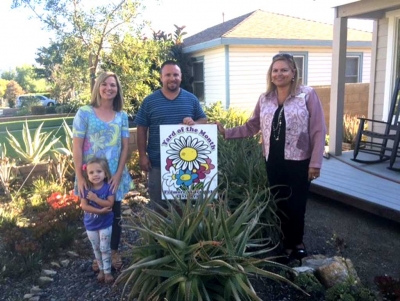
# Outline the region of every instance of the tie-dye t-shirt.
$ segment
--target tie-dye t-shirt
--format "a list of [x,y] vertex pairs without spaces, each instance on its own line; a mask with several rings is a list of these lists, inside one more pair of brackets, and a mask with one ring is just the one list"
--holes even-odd
[[[86,164],[92,157],[105,158],[108,162],[112,176],[117,171],[122,147],[122,138],[129,138],[129,131],[128,118],[126,113],[122,111],[116,112],[115,117],[112,121],[105,122],[98,118],[92,106],[87,105],[80,108],[76,114],[73,123],[73,137],[83,138],[83,153],[82,164]],[[115,201],[121,201],[129,190],[130,184],[132,180],[125,165],[120,184],[115,195]],[[75,193],[78,194],[77,183],[75,179]]]

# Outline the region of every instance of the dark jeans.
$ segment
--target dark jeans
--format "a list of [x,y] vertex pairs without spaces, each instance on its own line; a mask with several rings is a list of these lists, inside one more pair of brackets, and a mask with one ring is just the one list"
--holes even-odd
[[111,244],[111,250],[116,251],[118,251],[122,229],[121,224],[121,201],[115,201],[112,210],[114,214],[113,225],[112,224]]
[[305,215],[306,205],[310,183],[308,180],[309,159],[300,161],[286,160],[275,160],[266,163],[267,175],[271,191],[277,203],[278,210],[277,214],[281,221],[281,228],[283,235],[283,245],[285,249],[294,249],[296,245],[301,244],[303,240]]

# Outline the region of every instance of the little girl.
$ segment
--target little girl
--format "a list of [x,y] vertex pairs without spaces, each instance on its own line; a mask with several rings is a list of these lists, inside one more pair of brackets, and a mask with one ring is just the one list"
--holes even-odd
[[84,175],[87,181],[89,188],[84,194],[85,197],[81,199],[81,206],[84,211],[84,223],[88,237],[92,245],[93,249],[99,268],[98,281],[103,281],[110,284],[114,279],[111,273],[111,249],[110,245],[113,220],[113,214],[112,209],[115,197],[110,186],[107,181],[111,176],[107,160],[99,158],[95,158],[90,160],[82,167]]

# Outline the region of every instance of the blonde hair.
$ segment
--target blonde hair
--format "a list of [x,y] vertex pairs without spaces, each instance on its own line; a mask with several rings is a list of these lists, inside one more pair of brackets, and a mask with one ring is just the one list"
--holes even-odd
[[105,82],[107,78],[112,77],[116,80],[117,86],[117,94],[113,101],[113,109],[118,112],[122,110],[123,106],[123,93],[121,84],[118,77],[115,73],[108,71],[101,73],[97,78],[94,85],[91,96],[91,102],[90,104],[94,107],[99,107],[101,102],[100,89],[101,84]]
[[91,164],[99,164],[103,170],[105,174],[105,181],[107,181],[111,179],[111,173],[107,160],[103,158],[92,158],[86,163],[86,167],[83,173],[84,176],[89,187],[90,189],[92,185],[88,178],[87,171],[87,166]]
[[291,83],[290,91],[292,95],[295,95],[295,93],[299,85],[299,79],[298,75],[296,62],[291,54],[283,53],[279,53],[273,57],[273,60],[268,70],[267,75],[267,89],[266,93],[267,95],[272,92],[276,90],[276,86],[272,81],[272,71],[274,63],[278,61],[284,61],[288,64],[290,68],[294,73],[294,77]]

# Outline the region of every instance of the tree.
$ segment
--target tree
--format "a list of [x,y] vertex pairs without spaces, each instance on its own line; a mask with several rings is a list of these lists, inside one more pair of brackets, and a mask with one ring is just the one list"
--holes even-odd
[[[16,67],[16,77],[15,79],[22,88],[27,93],[31,93],[38,92],[38,87],[40,87],[39,89],[45,89],[45,87],[43,87],[43,82],[41,86],[34,67],[26,64],[21,66]],[[42,92],[45,90],[43,90],[39,92]]]
[[16,81],[22,88],[26,93],[48,92],[49,88],[47,83],[46,83],[45,79],[41,79],[36,72],[35,67],[26,64],[21,66],[17,66],[14,70],[3,72],[1,76],[3,79]]
[[43,67],[37,70],[39,74],[53,84],[53,97],[61,102],[66,102],[72,99],[74,100],[78,98],[83,101],[88,100],[88,93],[84,92],[89,91],[90,83],[89,77],[87,75],[87,71],[89,67],[87,58],[88,54],[85,47],[80,40],[73,37],[66,37],[64,40],[55,42],[52,41],[49,47],[43,47],[39,48],[38,56],[35,60]]
[[1,78],[9,81],[12,80],[16,80],[17,75],[15,70],[8,70],[10,71],[6,71],[2,72],[1,77]]
[[154,90],[160,87],[159,76],[159,69],[163,61],[169,58],[169,51],[172,44],[170,41],[157,41],[139,37],[135,37],[127,33],[123,38],[117,35],[110,41],[111,51],[103,55],[103,62],[101,65],[102,69],[112,71],[119,75],[123,89],[125,101],[124,107],[129,112],[135,112],[144,98]]
[[9,80],[1,79],[0,80],[0,98],[3,98],[7,87],[7,85],[9,82]]
[[7,85],[9,82],[9,80],[1,79],[0,80],[0,106],[3,106],[4,105],[3,100],[4,96],[7,86]]
[[10,108],[13,108],[15,105],[15,101],[18,95],[24,94],[24,90],[22,88],[16,81],[12,80],[7,84],[7,85],[4,97],[8,102]]
[[69,41],[73,39],[78,40],[84,49],[83,53],[87,55],[86,59],[88,63],[88,73],[92,90],[101,56],[108,44],[108,39],[113,35],[119,33],[127,32],[132,30],[131,26],[142,8],[142,4],[141,0],[119,0],[117,4],[111,3],[86,9],[82,0],[13,0],[12,8],[23,7],[27,7],[46,25],[49,30],[54,31],[59,42]]

